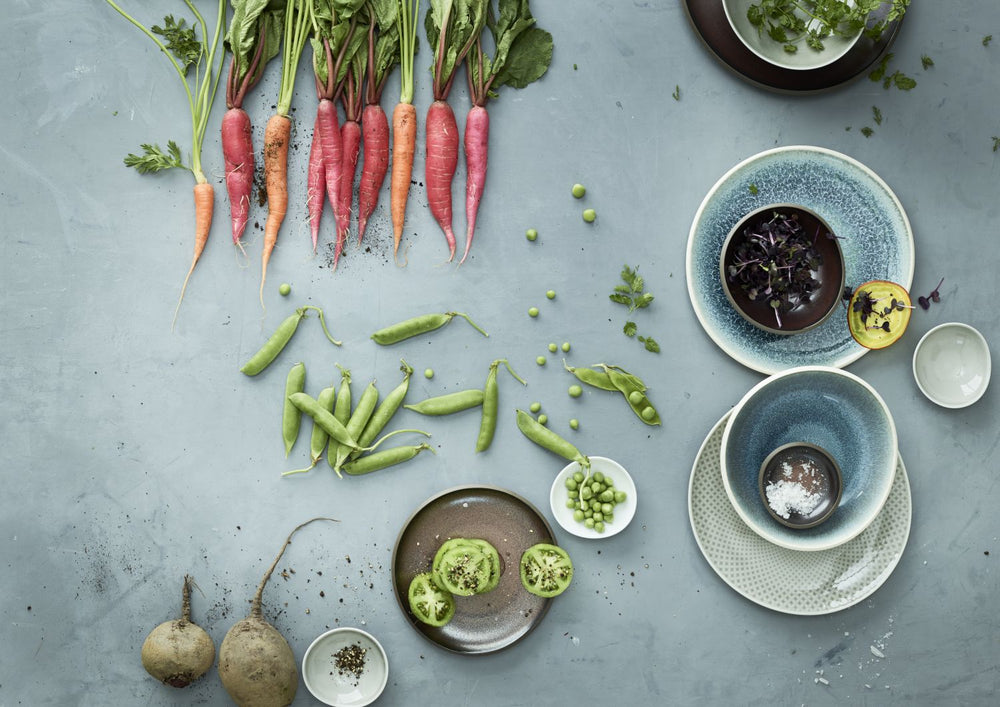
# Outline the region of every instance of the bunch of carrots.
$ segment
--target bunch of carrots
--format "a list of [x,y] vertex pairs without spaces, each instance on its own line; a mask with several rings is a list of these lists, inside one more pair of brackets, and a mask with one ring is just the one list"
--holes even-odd
[[[165,152],[156,145],[143,145],[144,155],[128,155],[125,163],[144,173],[175,167],[189,169],[195,177],[196,250],[179,299],[208,241],[215,195],[201,167],[201,148],[227,48],[232,54],[224,88],[227,108],[220,127],[233,242],[240,248],[249,217],[256,161],[250,117],[242,107],[249,91],[258,83],[269,61],[281,54],[281,77],[275,109],[265,128],[262,161],[268,209],[261,257],[260,296],[262,306],[268,266],[289,207],[288,151],[292,125],[290,112],[298,64],[307,42],[311,46],[317,105],[310,152],[305,202],[314,253],[318,247],[321,217],[328,200],[335,224],[334,268],[344,251],[354,214],[357,225],[357,241],[360,245],[388,174],[395,257],[402,239],[417,139],[417,117],[413,100],[419,0],[288,0],[283,3],[235,0],[223,51],[218,48],[226,18],[225,0],[219,0],[218,22],[213,35],[191,0],[182,0],[197,17],[194,27],[167,15],[163,27],[146,28],[111,0],[105,1],[140,29],[167,55],[183,82],[192,113],[193,139],[190,167],[182,161],[179,147],[171,140]],[[543,76],[552,60],[552,35],[536,27],[526,0],[430,0],[424,23],[433,53],[431,71],[434,100],[427,110],[425,180],[430,210],[445,235],[451,261],[457,248],[452,226],[452,185],[459,155],[458,125],[447,97],[463,64],[472,104],[465,123],[466,193],[466,241],[461,263],[469,254],[486,179],[489,127],[486,105],[502,85],[521,88]],[[400,96],[392,115],[390,160],[390,122],[380,104],[384,86],[397,65],[401,68]],[[484,52],[483,33],[490,30],[494,54]],[[354,199],[359,155],[362,159],[355,208]],[[189,83],[188,72],[195,67],[194,87]],[[339,121],[337,102],[343,110],[344,122]]]

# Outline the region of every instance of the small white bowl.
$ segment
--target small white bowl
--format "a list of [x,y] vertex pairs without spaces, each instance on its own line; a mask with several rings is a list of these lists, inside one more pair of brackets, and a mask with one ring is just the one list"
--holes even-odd
[[591,456],[591,473],[600,472],[612,480],[615,489],[625,492],[627,498],[621,503],[615,505],[613,520],[605,525],[605,529],[603,533],[587,527],[573,518],[573,510],[566,506],[568,494],[565,484],[566,479],[582,469],[578,462],[572,462],[562,469],[554,481],[550,491],[550,505],[554,517],[562,528],[573,535],[584,538],[596,539],[610,537],[622,531],[631,521],[635,514],[637,505],[636,488],[632,478],[624,468],[616,462],[606,457]]
[[782,43],[772,40],[765,31],[760,31],[752,25],[747,17],[747,9],[758,0],[722,0],[723,8],[730,25],[739,40],[745,45],[748,50],[770,64],[787,70],[809,70],[824,67],[838,60],[850,51],[861,38],[862,32],[851,38],[832,36],[823,39],[824,49],[817,51],[808,47],[803,40],[798,43],[798,50],[793,53],[786,52]]
[[[341,627],[326,632],[314,640],[305,653],[302,664],[303,681],[312,695],[324,704],[336,707],[362,707],[375,701],[385,688],[388,678],[388,659],[380,643],[369,633],[357,628]],[[335,657],[339,650],[355,644],[365,651],[363,668],[358,675],[350,671],[339,670],[335,665]]]
[[991,375],[991,358],[988,344],[980,332],[969,325],[957,322],[949,322],[934,327],[921,338],[915,349],[913,357],[913,372],[917,385],[924,395],[934,403],[947,408],[960,408],[968,406],[979,400],[985,392]]

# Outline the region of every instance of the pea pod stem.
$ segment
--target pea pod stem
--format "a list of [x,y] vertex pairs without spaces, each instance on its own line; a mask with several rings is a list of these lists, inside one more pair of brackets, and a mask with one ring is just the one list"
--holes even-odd
[[302,319],[306,317],[309,310],[315,310],[318,314],[324,333],[333,344],[340,346],[341,342],[333,338],[326,325],[323,309],[312,305],[307,305],[297,309],[282,321],[264,344],[251,357],[241,368],[241,372],[248,376],[256,376],[267,368],[285,348],[295,333]]
[[456,316],[464,318],[470,325],[484,336],[488,337],[490,335],[478,325],[465,313],[453,311],[442,313],[436,313],[421,315],[399,322],[381,329],[372,334],[370,338],[380,345],[391,345],[412,337],[431,332],[445,326]]
[[307,305],[301,309],[308,310],[315,310],[318,314],[319,320],[324,333],[330,342],[337,346],[341,346],[342,342],[334,338],[330,333],[325,322],[325,316],[323,310],[317,306]]
[[577,462],[589,472],[590,464],[589,458],[584,455],[572,444],[559,435],[538,422],[528,413],[520,409],[516,409],[516,423],[519,430],[531,441],[539,446],[568,460]]
[[416,445],[391,448],[363,456],[349,462],[343,466],[344,473],[354,476],[367,474],[399,464],[414,458],[423,450],[429,450],[433,452],[433,448],[429,444],[421,443]]
[[459,412],[482,405],[484,397],[483,389],[468,389],[447,394],[431,397],[414,404],[404,405],[403,407],[427,416],[442,416]]

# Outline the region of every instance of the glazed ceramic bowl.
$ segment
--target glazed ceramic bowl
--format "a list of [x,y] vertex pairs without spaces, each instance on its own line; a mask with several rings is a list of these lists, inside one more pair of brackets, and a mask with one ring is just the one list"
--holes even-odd
[[817,51],[806,46],[804,41],[797,42],[798,50],[791,53],[784,50],[784,45],[771,39],[765,31],[761,31],[750,22],[747,16],[747,11],[751,5],[758,4],[760,0],[722,0],[726,17],[736,36],[751,52],[765,61],[782,69],[799,70],[809,70],[827,66],[838,60],[850,51],[861,38],[862,32],[858,31],[857,35],[847,38],[830,36],[823,40],[824,48]]
[[625,529],[634,517],[637,505],[636,488],[632,478],[624,467],[609,458],[594,456],[590,456],[592,473],[600,472],[612,480],[614,488],[626,494],[625,500],[614,506],[613,520],[605,524],[603,533],[589,527],[574,518],[574,510],[567,506],[568,491],[566,485],[566,480],[578,471],[582,471],[579,462],[572,462],[563,468],[557,476],[550,489],[550,507],[554,517],[561,527],[571,534],[581,538],[598,539],[613,536]]
[[[875,389],[857,376],[836,368],[809,366],[795,368],[773,375],[752,388],[734,408],[724,431],[721,447],[721,474],[727,496],[743,522],[757,534],[776,545],[795,550],[812,551],[829,549],[845,543],[859,534],[877,517],[891,491],[897,460],[897,433],[890,411]],[[836,509],[822,524],[808,528],[793,528],[785,526],[772,517],[760,495],[760,467],[774,450],[792,442],[803,442],[821,447],[836,462],[841,472],[841,497]]]
[[956,321],[935,326],[921,338],[913,354],[913,373],[918,386],[925,396],[933,402],[947,408],[961,408],[973,404],[981,398],[987,388],[991,373],[991,358],[988,345],[981,333],[971,326]]
[[[719,271],[723,290],[734,309],[746,320],[755,326],[768,332],[781,335],[789,335],[807,331],[821,325],[836,309],[841,299],[846,275],[843,255],[837,238],[833,237],[833,231],[820,215],[805,207],[793,204],[783,203],[767,205],[754,210],[739,220],[730,231],[722,247],[719,264]],[[811,274],[820,284],[808,302],[796,304],[792,309],[780,313],[780,325],[773,309],[763,297],[753,301],[738,282],[731,282],[727,274],[727,268],[733,261],[739,245],[745,240],[747,232],[756,230],[760,225],[774,218],[776,213],[798,220],[807,235],[813,236],[822,262]]]
[[306,651],[302,664],[303,681],[311,694],[323,704],[338,707],[363,707],[372,703],[380,696],[388,681],[388,659],[382,646],[372,635],[358,628],[340,627],[326,632],[315,639]]

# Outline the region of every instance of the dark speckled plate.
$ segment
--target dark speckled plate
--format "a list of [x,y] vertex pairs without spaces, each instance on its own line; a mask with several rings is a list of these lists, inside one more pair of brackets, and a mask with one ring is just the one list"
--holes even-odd
[[[392,556],[394,593],[407,621],[427,639],[447,650],[463,654],[485,654],[503,649],[523,638],[541,621],[548,609],[550,600],[537,597],[527,592],[521,585],[518,565],[523,551],[539,542],[555,543],[552,529],[539,511],[528,501],[504,489],[490,486],[464,486],[447,490],[427,500],[405,523],[397,539]],[[470,597],[456,597],[456,614],[445,627],[432,627],[418,621],[410,612],[407,591],[413,576],[429,570],[434,555],[441,543],[453,537],[481,538],[493,544],[501,556],[503,571],[498,587],[487,594]]]
[[[830,64],[819,68],[803,70],[783,68],[770,63],[751,52],[736,35],[726,17],[723,0],[681,0],[693,26],[709,50],[728,68],[745,80],[762,88],[779,92],[796,94],[820,92],[851,81],[869,70],[885,53],[897,35],[902,20],[893,22],[877,43],[863,37],[847,54]],[[881,19],[890,7],[886,4],[878,12],[877,18]]]

